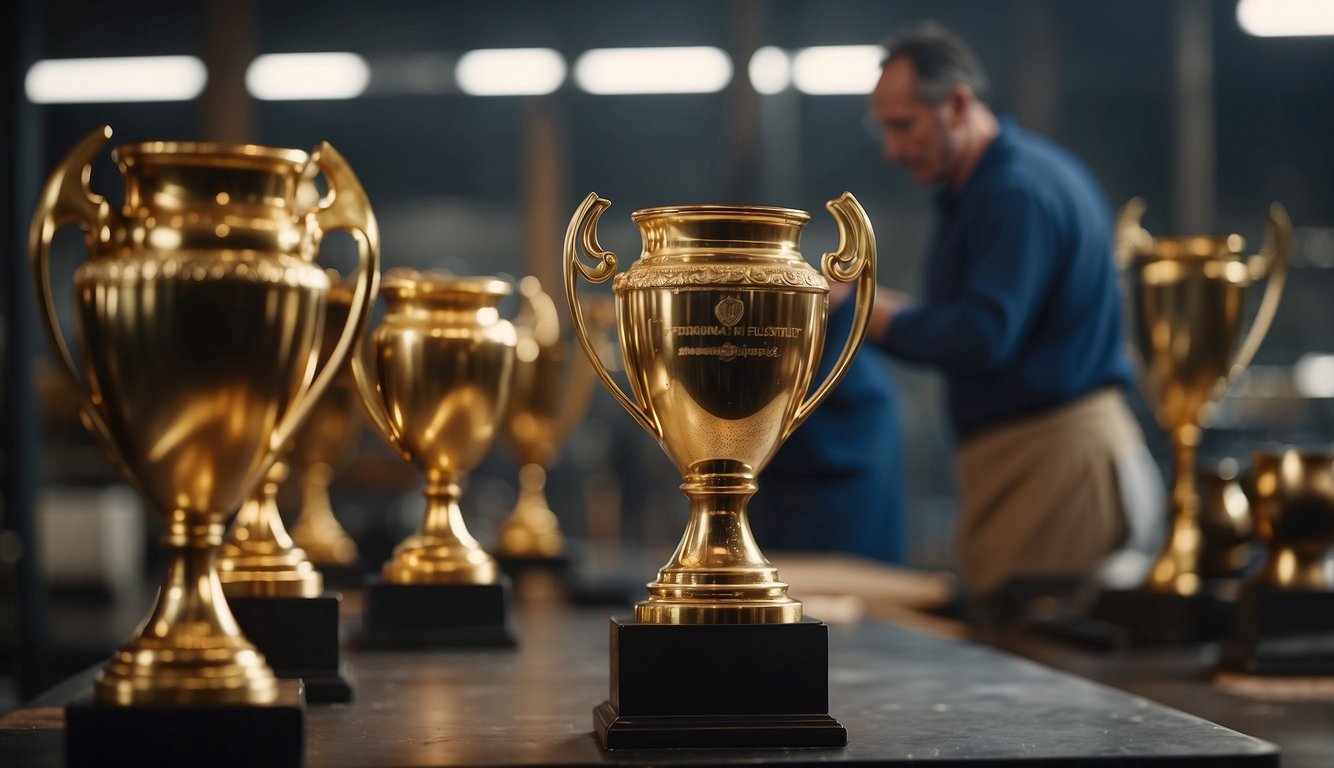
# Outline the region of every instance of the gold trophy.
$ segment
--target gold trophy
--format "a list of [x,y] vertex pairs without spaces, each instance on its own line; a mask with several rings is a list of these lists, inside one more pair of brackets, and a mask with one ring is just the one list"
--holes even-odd
[[508,397],[516,340],[514,327],[499,315],[498,302],[512,291],[509,284],[499,279],[458,277],[395,270],[385,277],[383,289],[389,312],[370,338],[370,363],[354,354],[352,365],[356,384],[370,422],[399,457],[424,472],[427,505],[421,529],[400,543],[382,570],[382,581],[369,581],[365,608],[366,642],[371,647],[391,647],[512,644],[505,626],[505,591],[496,562],[468,532],[459,503],[463,478],[485,457],[497,434]]
[[[125,204],[119,213],[88,188],[91,161],[112,133],[104,126],[85,137],[55,169],[43,192],[31,227],[30,246],[41,312],[54,347],[81,401],[83,417],[121,471],[162,515],[169,554],[167,573],[155,606],[136,636],[116,653],[94,682],[94,706],[67,710],[71,750],[93,750],[109,761],[105,743],[79,737],[93,720],[104,724],[124,715],[108,711],[163,707],[205,707],[272,704],[280,689],[262,655],[242,636],[225,600],[215,563],[227,519],[263,478],[338,370],[371,311],[378,275],[378,232],[363,189],[344,159],[325,142],[312,153],[261,146],[155,142],[117,147],[113,155],[126,181]],[[352,310],[331,355],[321,362],[318,347],[329,280],[312,262],[325,231],[349,229],[359,244],[360,266]],[[57,228],[72,223],[85,228],[90,257],[74,273],[75,313],[83,364],[76,365],[60,330],[50,283],[50,250]],[[294,205],[298,179],[312,166],[325,174],[331,193],[308,211]],[[194,732],[162,736],[209,743]],[[153,745],[131,745],[116,741],[131,752]]]
[[[1276,203],[1269,209],[1266,244],[1259,255],[1244,257],[1242,236],[1153,237],[1139,224],[1146,205],[1137,197],[1125,205],[1117,218],[1116,247],[1118,263],[1131,271],[1132,317],[1135,345],[1142,363],[1144,383],[1159,425],[1169,434],[1174,450],[1174,471],[1169,503],[1169,526],[1166,544],[1151,568],[1145,588],[1189,597],[1202,591],[1201,565],[1203,560],[1200,497],[1196,483],[1196,452],[1210,408],[1250,362],[1268,330],[1282,294],[1291,248],[1291,225],[1284,209]],[[1267,284],[1256,315],[1240,344],[1243,298],[1249,286],[1267,276]]]
[[287,477],[289,469],[285,460],[280,458],[275,461],[256,491],[243,503],[224,540],[219,561],[219,576],[225,594],[230,598],[259,597],[286,597],[317,598],[323,592],[323,579],[302,550],[294,545],[283,524],[277,504],[278,487]]
[[[351,459],[362,430],[361,407],[349,366],[344,369],[317,404],[308,420],[294,438],[290,454],[300,486],[301,509],[291,531],[292,542],[305,552],[313,564],[327,576],[332,568],[335,575],[341,570],[356,571],[360,559],[356,543],[347,533],[334,514],[329,488],[336,471]],[[339,317],[345,317],[352,297],[349,289],[336,284],[330,294],[328,314],[331,323],[336,324]],[[337,340],[326,331],[324,342],[327,349]]]
[[1266,544],[1267,558],[1263,566],[1243,585],[1232,640],[1224,649],[1222,667],[1245,673],[1288,675],[1328,675],[1334,672],[1334,520],[1334,452],[1327,450],[1304,450],[1290,447],[1252,452],[1253,474],[1247,488],[1259,537]]
[[[857,284],[854,328],[829,376],[808,395],[824,343],[829,288],[825,278],[806,263],[797,247],[808,213],[785,208],[711,205],[651,208],[631,214],[645,242],[641,259],[613,282],[622,356],[633,399],[622,390],[600,364],[586,330],[576,290],[578,275],[598,284],[613,277],[617,258],[598,244],[595,224],[610,203],[592,194],[575,211],[565,238],[565,281],[577,339],[609,392],[659,443],[681,473],[691,512],[682,540],[628,623],[613,619],[611,698],[595,710],[595,726],[605,747],[660,746],[836,746],[846,742],[846,730],[827,714],[827,627],[804,619],[801,606],[757,547],[747,521],[746,503],[757,490],[757,477],[778,448],[842,379],[865,334],[875,289],[875,238],[865,213],[849,193],[827,204],[839,227],[840,247],[823,258],[828,277]],[[723,707],[704,693],[727,680],[728,691],[746,699]],[[704,657],[725,659],[726,669],[710,672]],[[578,252],[580,243],[594,264],[584,263]],[[664,664],[663,659],[689,659],[685,664]]]
[[580,359],[572,359],[560,335],[560,319],[555,305],[536,277],[526,276],[518,284],[523,306],[513,322],[518,336],[509,405],[504,421],[504,432],[518,459],[520,488],[516,506],[500,528],[498,554],[503,558],[522,561],[558,558],[564,553],[565,545],[555,513],[551,510],[545,491],[546,471],[554,462],[564,441],[588,409],[594,382],[591,369]]

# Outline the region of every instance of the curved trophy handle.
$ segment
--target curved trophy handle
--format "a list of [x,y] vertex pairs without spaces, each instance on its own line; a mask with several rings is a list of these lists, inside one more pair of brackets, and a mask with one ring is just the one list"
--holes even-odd
[[[597,220],[612,203],[591,192],[580,205],[570,220],[564,242],[564,273],[567,299],[570,307],[575,335],[591,366],[611,394],[643,428],[659,439],[663,438],[661,430],[638,404],[629,398],[613,379],[598,358],[587,334],[582,309],[577,294],[576,270],[590,282],[601,283],[611,278],[617,268],[616,254],[602,249],[597,239],[596,230]],[[598,263],[593,266],[586,265],[580,258],[577,245],[580,238],[585,252]]]
[[1290,220],[1283,206],[1274,202],[1270,207],[1266,223],[1266,236],[1261,252],[1249,260],[1250,272],[1256,277],[1267,274],[1268,278],[1265,291],[1256,315],[1229,368],[1228,380],[1235,378],[1249,364],[1267,333],[1277,310],[1284,287],[1291,256],[1293,236]]
[[348,231],[357,243],[359,259],[358,272],[346,323],[332,351],[292,408],[284,416],[269,438],[269,454],[257,469],[256,484],[261,480],[281,454],[294,433],[302,424],[339,373],[354,343],[361,335],[370,318],[378,288],[380,251],[378,226],[365,191],[346,160],[327,142],[321,142],[312,153],[310,161],[328,179],[329,191],[306,216],[317,246],[325,233],[336,230]]
[[812,395],[802,402],[783,436],[783,440],[791,435],[824,400],[845,375],[864,338],[870,320],[876,287],[876,248],[875,235],[867,215],[852,193],[846,192],[837,199],[827,203],[826,207],[836,220],[839,234],[838,250],[823,254],[822,267],[827,276],[840,282],[857,282],[856,311],[850,331],[839,357],[828,375]]
[[1124,204],[1116,216],[1113,237],[1113,259],[1117,269],[1123,271],[1129,267],[1135,256],[1153,250],[1153,237],[1140,223],[1146,208],[1146,202],[1141,197],[1133,197]]
[[109,125],[101,125],[78,142],[54,170],[44,188],[32,221],[29,237],[29,250],[40,314],[65,375],[81,406],[84,423],[99,440],[119,471],[137,487],[138,481],[115,441],[100,408],[102,396],[95,392],[90,394],[76,368],[60,328],[50,280],[50,251],[57,229],[66,224],[80,224],[86,231],[89,245],[110,240],[113,213],[105,198],[92,192],[89,186],[92,160],[111,137],[112,131]]

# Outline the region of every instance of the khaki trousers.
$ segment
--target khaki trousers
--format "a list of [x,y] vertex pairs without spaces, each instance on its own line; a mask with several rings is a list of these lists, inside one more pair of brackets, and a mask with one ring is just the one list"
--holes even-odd
[[1118,472],[1118,459],[1132,452],[1144,453],[1143,434],[1118,389],[1103,389],[1047,412],[989,429],[966,440],[960,447],[958,469],[962,503],[958,540],[963,578],[974,596],[985,596],[1020,574],[1090,574],[1127,539],[1128,527]]

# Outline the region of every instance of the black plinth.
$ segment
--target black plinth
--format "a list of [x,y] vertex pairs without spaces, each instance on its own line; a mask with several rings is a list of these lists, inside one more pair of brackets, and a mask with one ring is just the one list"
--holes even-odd
[[1232,629],[1234,602],[1212,593],[1186,595],[1142,589],[1129,590],[1108,590],[1100,593],[1091,611],[1092,618],[1125,628],[1129,643],[1137,645],[1157,645],[1184,644],[1215,641],[1225,638]]
[[667,625],[628,622],[612,618],[611,623],[609,700],[593,710],[595,729],[604,749],[755,747],[841,747],[847,743],[847,730],[828,713],[828,627],[813,618],[794,624]]
[[316,568],[322,576],[326,587],[346,591],[360,589],[370,570],[365,563],[359,561],[349,564],[314,563]]
[[513,647],[517,643],[508,626],[510,591],[509,579],[503,576],[496,584],[418,584],[406,585],[385,583],[377,576],[369,576],[366,581],[364,595],[362,648],[375,650],[406,649]]
[[65,747],[67,768],[123,766],[181,766],[191,768],[233,768],[237,766],[301,766],[305,747],[305,703],[300,680],[280,680],[278,701],[268,705],[154,706],[123,707],[94,704],[89,694],[70,702],[65,709]]
[[340,657],[339,608],[342,596],[337,593],[327,593],[313,598],[287,597],[227,597],[228,605],[246,637],[256,645],[278,677],[288,679],[299,678],[304,681],[306,700],[311,703],[343,703],[351,700],[353,692],[346,667]]
[[1260,675],[1334,675],[1334,592],[1309,590],[1284,590],[1269,588],[1245,588],[1237,602],[1235,632],[1223,652],[1220,666],[1229,670]]

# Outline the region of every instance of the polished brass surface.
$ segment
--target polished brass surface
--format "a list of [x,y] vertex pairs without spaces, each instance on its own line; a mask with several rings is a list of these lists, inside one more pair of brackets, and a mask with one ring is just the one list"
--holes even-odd
[[222,546],[218,564],[219,577],[225,595],[232,597],[318,597],[323,589],[323,579],[302,550],[294,545],[283,524],[276,501],[279,485],[287,478],[288,468],[283,460],[275,462],[255,492],[244,502],[231,525]]
[[1232,457],[1196,471],[1197,486],[1200,490],[1201,506],[1200,524],[1202,539],[1199,572],[1203,579],[1236,579],[1252,564],[1258,545],[1256,528],[1249,503],[1241,482],[1239,462]]
[[[806,263],[799,251],[799,236],[810,215],[791,209],[745,206],[693,206],[639,210],[631,216],[645,242],[640,260],[613,281],[622,357],[633,399],[620,388],[597,359],[577,294],[577,277],[603,283],[616,273],[617,258],[598,244],[596,221],[611,203],[592,194],[576,210],[565,236],[565,282],[577,338],[608,391],[660,444],[682,475],[691,510],[682,541],[634,611],[636,621],[655,623],[784,623],[801,621],[802,609],[752,539],[746,504],[757,489],[757,477],[779,447],[841,380],[866,331],[875,285],[875,240],[865,213],[849,193],[827,205],[839,228],[839,250],[824,255],[824,272],[835,280],[857,283],[854,327],[828,377],[808,396],[824,343],[829,288],[825,278]],[[586,264],[579,255],[579,244],[595,264]]]
[[[292,542],[302,549],[316,566],[351,566],[358,562],[358,547],[334,514],[329,488],[337,470],[352,460],[362,428],[361,407],[349,365],[345,364],[344,369],[317,403],[307,421],[294,438],[290,454],[301,491],[301,511],[291,530]],[[321,348],[330,351],[338,339],[329,329],[338,327],[349,310],[352,294],[346,286],[335,284],[330,293],[325,331]]]
[[493,278],[465,278],[395,270],[386,277],[383,288],[389,312],[370,338],[370,362],[360,354],[353,356],[354,378],[372,424],[399,456],[425,473],[427,506],[421,529],[399,544],[381,572],[386,582],[399,584],[494,583],[499,575],[496,562],[468,532],[459,505],[462,479],[482,460],[495,439],[508,398],[516,341],[515,327],[499,316],[498,301],[512,291],[509,283]]
[[[271,668],[241,634],[225,600],[215,564],[226,518],[255,488],[330,381],[366,322],[378,281],[378,233],[365,194],[346,161],[326,143],[312,154],[245,145],[148,143],[118,148],[114,154],[127,185],[124,208],[118,212],[88,188],[91,162],[111,134],[105,126],[85,137],[55,169],[43,192],[31,226],[30,249],[43,320],[64,370],[79,395],[85,421],[121,471],[163,516],[169,567],[156,604],[138,633],[99,674],[93,693],[97,702],[120,705],[259,704],[274,701],[277,688]],[[317,348],[330,281],[313,263],[323,233],[335,229],[349,230],[358,242],[360,262],[352,310],[332,353],[322,360]],[[58,227],[76,223],[84,229],[91,257],[74,272],[76,330],[80,340],[81,364],[76,365],[60,329],[50,279],[50,248]],[[309,210],[296,205],[295,192],[302,176],[319,169],[327,178],[331,193]]]
[[[1143,384],[1159,425],[1167,432],[1174,446],[1174,477],[1169,502],[1169,528],[1166,544],[1151,568],[1146,584],[1149,589],[1186,595],[1202,590],[1204,547],[1199,493],[1195,480],[1196,453],[1210,407],[1222,396],[1228,384],[1247,366],[1266,334],[1281,297],[1291,250],[1291,226],[1283,208],[1275,203],[1268,212],[1266,245],[1258,256],[1244,257],[1241,236],[1154,238],[1140,225],[1145,203],[1135,197],[1118,214],[1115,249],[1119,263],[1127,270],[1135,346],[1140,356]],[[1252,283],[1267,277],[1265,292],[1250,328],[1241,339],[1243,297]]]
[[515,508],[501,525],[498,550],[501,555],[518,558],[553,557],[563,553],[564,543],[557,516],[550,508],[545,491],[546,472],[557,458],[561,445],[586,412],[593,392],[593,371],[580,356],[573,355],[561,338],[559,315],[555,305],[536,277],[526,276],[518,284],[523,306],[513,321],[518,336],[509,405],[504,418],[504,433],[518,460],[520,488]]
[[1252,580],[1257,585],[1276,588],[1334,591],[1334,452],[1285,449],[1252,452],[1253,478],[1247,490],[1251,497],[1258,531],[1268,550],[1265,564]]

